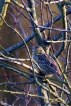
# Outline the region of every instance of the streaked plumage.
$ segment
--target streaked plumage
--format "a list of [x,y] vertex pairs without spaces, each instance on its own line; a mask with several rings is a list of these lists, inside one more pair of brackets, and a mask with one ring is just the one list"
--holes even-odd
[[57,79],[61,79],[61,73],[59,68],[55,60],[50,56],[46,54],[42,47],[38,46],[40,47],[36,47],[33,51],[32,57],[36,62],[38,64],[40,68],[40,70],[37,65],[33,62],[33,66],[37,71],[38,69],[38,73],[41,73],[43,75],[48,75],[53,74],[59,78]]

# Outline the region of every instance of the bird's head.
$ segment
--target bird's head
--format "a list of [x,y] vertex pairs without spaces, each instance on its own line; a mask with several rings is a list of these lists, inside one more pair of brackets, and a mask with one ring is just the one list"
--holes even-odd
[[34,54],[38,54],[45,53],[45,52],[41,46],[36,46],[36,47],[32,49],[32,53]]

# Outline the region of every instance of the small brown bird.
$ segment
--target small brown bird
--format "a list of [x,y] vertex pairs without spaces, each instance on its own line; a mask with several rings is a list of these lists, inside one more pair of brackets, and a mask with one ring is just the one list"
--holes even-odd
[[[61,73],[58,65],[56,62],[52,57],[46,54],[45,51],[43,49],[40,45],[39,47],[36,47],[33,49],[33,51],[32,51],[33,53],[32,53],[32,58],[35,60],[35,62],[33,62],[33,66],[37,70],[39,71],[37,73],[42,75],[45,75],[46,76],[46,75],[54,75],[60,80],[62,79]],[[35,62],[37,63],[36,65]],[[39,67],[41,67],[39,68]],[[37,64],[38,64],[38,65]]]

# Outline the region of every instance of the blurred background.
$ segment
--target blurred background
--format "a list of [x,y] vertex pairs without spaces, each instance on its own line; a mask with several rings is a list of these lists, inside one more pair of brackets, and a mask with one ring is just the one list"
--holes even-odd
[[[5,19],[6,22],[20,33],[24,39],[29,36],[32,32],[32,28],[30,28],[31,24],[29,20],[29,17],[27,13],[24,9],[21,8],[13,2],[11,2],[8,7]],[[49,7],[53,15],[53,18],[60,14],[59,10],[58,9],[56,4],[51,4],[48,6],[44,5],[41,1],[42,0],[35,0],[35,2],[37,17],[38,23],[40,26],[45,24],[47,22],[51,20],[51,16],[49,11]],[[12,106],[39,106],[39,105],[36,98],[28,96],[29,95],[17,95],[13,94],[5,93],[0,92],[0,99],[10,104],[12,104]],[[3,24],[0,30],[0,51],[2,51],[19,42],[22,40],[18,35],[17,33],[16,33],[4,23]],[[0,83],[5,82],[22,82],[29,81],[26,78],[21,75],[18,74],[8,69],[1,67],[0,68]],[[14,91],[24,91],[29,93],[30,92],[36,94],[35,85],[31,85],[31,86],[23,84],[24,85],[14,86],[0,85],[0,90],[6,89]],[[28,53],[24,45],[23,46],[13,51],[9,54],[9,56],[17,58],[22,58],[24,59],[29,58]],[[44,39],[48,38],[49,33],[51,38],[52,37],[57,34],[60,32],[56,31],[52,31],[46,30],[42,32],[42,34]],[[63,51],[61,55],[58,58],[59,61],[62,67],[64,67],[65,56],[66,51]],[[32,49],[36,43],[35,39],[33,37],[27,44],[29,48],[31,54]],[[7,63],[14,66],[19,69],[24,71],[29,72],[27,69],[22,66],[12,63],[8,62]],[[55,28],[62,28],[62,21],[60,20],[56,22],[52,25]],[[56,52],[59,48],[60,43],[55,43],[57,44],[52,44],[54,52]],[[32,64],[28,61],[23,62],[28,65],[30,65]],[[28,7],[28,5],[27,0],[24,0],[26,6]],[[68,66],[70,71],[71,66],[70,65],[71,63],[69,62]],[[18,3],[22,4],[22,2],[21,0],[17,0],[18,2]],[[69,54],[69,60],[71,57],[70,52]],[[70,14],[69,17],[70,18],[71,18]],[[51,51],[53,50],[51,49],[50,49]],[[70,73],[69,74],[70,76]]]

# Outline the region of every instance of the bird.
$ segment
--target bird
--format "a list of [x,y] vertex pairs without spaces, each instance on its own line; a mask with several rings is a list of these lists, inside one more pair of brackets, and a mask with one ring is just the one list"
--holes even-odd
[[47,76],[47,75],[51,76],[55,75],[59,80],[62,80],[62,77],[61,72],[58,65],[54,59],[49,55],[45,53],[44,49],[40,46],[35,46],[37,47],[33,48],[32,53],[32,59],[34,60],[33,63],[33,68],[37,70],[37,73],[43,76]]

